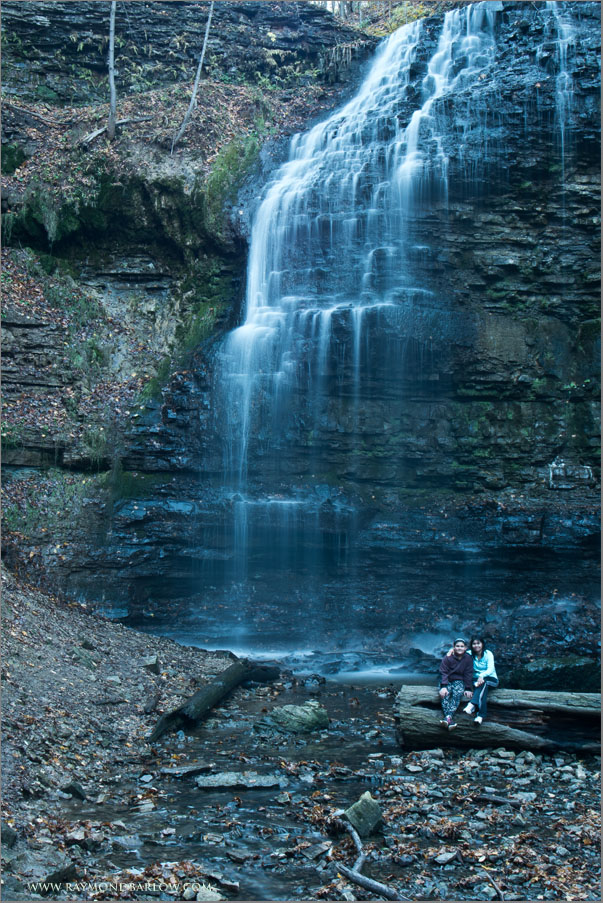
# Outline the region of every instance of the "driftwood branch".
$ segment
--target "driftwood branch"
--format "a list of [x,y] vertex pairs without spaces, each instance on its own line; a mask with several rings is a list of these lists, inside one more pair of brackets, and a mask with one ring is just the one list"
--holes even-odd
[[363,888],[388,899],[398,901],[406,901],[410,899],[402,895],[388,886],[362,875],[361,871],[366,861],[367,855],[364,851],[361,840],[357,832],[350,823],[340,819],[333,819],[333,826],[350,834],[358,855],[353,867],[348,867],[339,862],[335,863],[336,870],[352,882]]
[[[80,145],[88,145],[95,139],[107,131],[107,125],[85,135],[78,143]],[[121,126],[130,123],[134,123],[152,120],[154,116],[145,116],[143,117],[129,117],[115,121],[115,126]]]
[[492,885],[496,892],[499,900],[504,901],[505,899],[503,892],[490,875],[487,869],[480,867],[484,873],[488,880]]
[[243,660],[237,660],[228,668],[216,676],[207,686],[203,687],[181,705],[175,709],[161,716],[148,738],[148,742],[153,742],[160,738],[165,733],[186,727],[190,728],[205,718],[212,709],[235,688],[246,681],[269,682],[275,679],[279,673],[278,669],[261,666],[255,663]]
[[343,821],[341,823],[343,827],[351,836],[358,854],[357,858],[353,866],[354,871],[360,872],[366,860],[367,856],[363,849],[362,843],[357,832],[350,823]]
[[363,888],[387,899],[397,901],[403,901],[411,899],[402,895],[383,884],[366,877],[355,870],[338,863],[337,870],[349,880]]

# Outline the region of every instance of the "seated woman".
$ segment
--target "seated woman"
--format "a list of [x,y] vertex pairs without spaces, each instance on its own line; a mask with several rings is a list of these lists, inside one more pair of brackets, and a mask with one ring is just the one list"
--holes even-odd
[[489,689],[498,686],[499,682],[497,677],[493,655],[491,651],[486,649],[484,638],[475,636],[471,638],[469,651],[473,661],[473,674],[474,692],[471,700],[462,710],[471,716],[477,709],[477,714],[473,721],[477,724],[481,724],[487,715],[487,697]]
[[455,713],[462,698],[470,699],[473,688],[472,681],[473,669],[470,657],[466,654],[467,648],[465,640],[457,637],[454,642],[451,655],[445,655],[440,664],[440,686],[439,693],[444,716],[441,723],[445,725],[449,730],[457,726],[454,720]]

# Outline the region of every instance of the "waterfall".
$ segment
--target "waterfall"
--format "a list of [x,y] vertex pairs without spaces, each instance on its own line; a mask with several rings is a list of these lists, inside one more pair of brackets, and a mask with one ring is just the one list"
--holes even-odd
[[224,473],[227,482],[243,491],[248,483],[251,442],[263,457],[280,454],[294,410],[305,413],[310,430],[325,409],[325,395],[339,379],[339,391],[359,400],[365,331],[382,313],[395,323],[393,308],[412,302],[424,290],[413,284],[408,214],[433,197],[446,197],[448,160],[442,139],[442,120],[437,103],[448,95],[466,89],[492,63],[494,51],[493,20],[502,5],[490,2],[453,11],[446,16],[436,51],[430,60],[421,86],[422,104],[404,121],[411,68],[424,25],[418,20],[402,28],[384,42],[357,96],[307,134],[294,137],[288,160],[269,185],[254,222],[250,249],[244,323],[230,334],[223,348],[217,383],[224,399],[219,411],[225,437]]
[[[418,19],[384,39],[356,96],[313,128],[291,140],[288,158],[266,186],[252,225],[243,321],[219,345],[213,369],[212,415],[222,457],[219,484],[212,484],[215,536],[203,535],[200,544],[211,549],[200,562],[206,621],[226,607],[241,624],[255,624],[256,636],[274,614],[288,637],[301,609],[317,635],[342,620],[341,603],[360,631],[375,597],[391,613],[405,606],[404,586],[392,586],[404,542],[380,514],[387,491],[398,505],[397,486],[422,487],[421,460],[426,442],[417,432],[414,448],[406,425],[421,430],[421,404],[425,404],[426,437],[430,435],[429,419],[444,421],[438,442],[447,443],[446,386],[437,383],[454,369],[444,361],[450,347],[466,341],[463,305],[447,285],[450,269],[447,255],[461,247],[447,220],[451,209],[482,202],[481,187],[494,167],[499,175],[507,162],[505,110],[517,116],[504,94],[494,32],[504,4],[490,0],[448,12],[440,24]],[[556,103],[564,147],[572,96],[566,56],[574,38],[565,11],[550,3],[541,9],[545,22],[556,27]],[[410,413],[401,399],[410,385],[417,403]],[[207,472],[215,473],[212,445]],[[370,611],[372,631],[379,619]]]
[[568,71],[568,53],[575,47],[575,30],[567,10],[562,8],[558,0],[547,0],[546,7],[552,16],[557,36],[556,43],[556,62],[557,66],[556,85],[556,112],[559,135],[562,176],[564,179],[567,135],[572,108],[573,92],[573,85],[571,76]]
[[[315,551],[326,542],[347,548],[345,529],[333,521],[325,534],[317,514],[320,502],[300,486],[327,469],[314,445],[319,431],[344,432],[350,472],[358,472],[366,415],[362,401],[371,395],[371,335],[380,330],[398,339],[392,357],[392,372],[401,370],[411,337],[407,321],[436,315],[428,312],[431,292],[416,282],[412,263],[424,250],[413,238],[413,218],[434,203],[446,203],[448,188],[448,159],[444,136],[451,131],[446,114],[446,97],[465,93],[492,65],[495,51],[494,21],[503,6],[497,2],[485,2],[447,13],[437,45],[424,70],[419,93],[410,81],[425,26],[420,19],[399,29],[383,42],[357,96],[306,134],[292,139],[288,161],[277,171],[266,191],[253,223],[248,268],[244,322],[225,339],[216,370],[217,427],[224,439],[224,485],[233,502],[234,577],[246,580],[248,558],[261,537],[284,562],[292,556],[284,550],[305,541]],[[287,472],[294,444],[304,444],[304,463],[295,482]],[[415,343],[415,353],[424,358],[429,350]],[[481,138],[485,149],[488,131],[483,127]],[[469,125],[460,123],[460,139]],[[342,517],[349,527],[348,510]]]

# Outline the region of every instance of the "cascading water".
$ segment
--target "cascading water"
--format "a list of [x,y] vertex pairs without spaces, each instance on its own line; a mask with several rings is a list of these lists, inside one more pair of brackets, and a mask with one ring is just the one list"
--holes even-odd
[[442,145],[442,122],[435,109],[438,99],[468,87],[492,62],[494,46],[492,24],[501,4],[489,2],[447,14],[439,43],[422,83],[423,104],[405,125],[398,117],[409,83],[409,73],[422,28],[420,20],[399,30],[384,44],[357,97],[326,121],[292,142],[289,162],[279,170],[258,212],[253,229],[248,272],[245,323],[231,334],[225,345],[217,382],[225,392],[226,437],[225,474],[241,489],[247,485],[251,439],[270,451],[287,441],[285,426],[294,396],[304,393],[315,403],[323,382],[330,372],[336,324],[344,322],[351,336],[349,347],[340,348],[340,364],[351,363],[353,396],[361,391],[360,361],[366,315],[409,302],[423,290],[413,282],[407,216],[431,195],[445,196],[447,191],[447,157]]
[[[491,65],[494,52],[493,23],[501,4],[488,2],[449,13],[421,83],[420,105],[405,122],[410,75],[424,25],[419,20],[397,31],[383,45],[358,95],[324,122],[292,141],[289,159],[270,184],[254,222],[250,251],[244,323],[227,337],[216,374],[216,388],[223,402],[216,408],[225,437],[224,475],[233,499],[234,575],[245,580],[248,560],[260,537],[278,558],[301,541],[300,528],[304,524],[304,542],[315,551],[328,540],[317,516],[317,500],[307,488],[326,465],[312,450],[312,439],[334,415],[346,421],[348,470],[359,475],[358,451],[364,440],[364,406],[370,395],[371,338],[376,329],[398,340],[392,375],[394,382],[403,367],[409,319],[433,316],[429,291],[415,281],[412,260],[422,250],[413,242],[412,218],[434,200],[445,203],[448,183],[447,158],[442,136],[448,125],[439,105],[447,96],[467,90]],[[305,465],[297,474],[288,473],[290,448],[306,434]],[[334,528],[340,550],[354,517],[348,511]],[[265,494],[266,480],[270,480],[273,494]],[[419,353],[429,355],[429,347],[422,346]]]
[[546,7],[552,18],[557,35],[555,44],[557,61],[556,90],[557,99],[556,108],[559,136],[562,173],[562,179],[565,175],[565,167],[566,147],[569,123],[572,109],[573,86],[571,76],[568,70],[568,53],[575,48],[575,30],[567,10],[561,8],[557,0],[548,0]]

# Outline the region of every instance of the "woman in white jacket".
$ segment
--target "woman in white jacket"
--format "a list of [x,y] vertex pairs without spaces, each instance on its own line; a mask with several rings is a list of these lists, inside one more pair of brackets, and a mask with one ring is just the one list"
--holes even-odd
[[471,637],[469,651],[473,660],[473,672],[474,692],[471,701],[465,706],[464,710],[467,714],[472,715],[477,710],[474,722],[480,725],[487,715],[487,697],[489,689],[495,688],[499,682],[497,677],[493,655],[491,651],[486,649],[483,637]]

